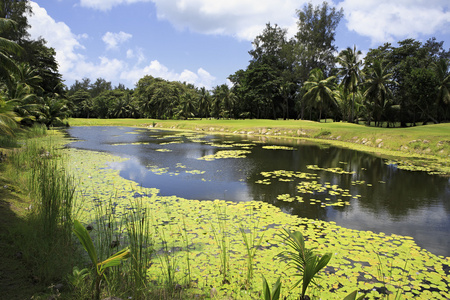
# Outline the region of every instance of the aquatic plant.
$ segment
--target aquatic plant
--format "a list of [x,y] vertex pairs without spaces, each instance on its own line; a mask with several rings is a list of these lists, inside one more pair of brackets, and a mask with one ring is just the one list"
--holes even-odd
[[187,282],[187,286],[190,286],[192,282],[191,275],[191,263],[190,265],[191,260],[190,258],[191,252],[189,248],[189,240],[187,230],[186,221],[184,215],[183,218],[183,223],[182,234],[185,248],[186,256],[186,261],[187,267],[186,272]]
[[272,290],[271,290],[267,281],[263,274],[262,276],[263,282],[263,289],[262,298],[265,300],[278,300],[280,299],[281,289],[281,285],[282,287],[281,280],[280,282],[281,277],[279,277],[274,285],[273,284]]
[[316,279],[319,278],[316,274],[328,264],[331,259],[332,255],[331,253],[327,253],[320,257],[314,252],[314,248],[308,249],[305,246],[305,240],[303,234],[299,231],[292,232],[288,229],[284,229],[284,233],[279,234],[290,249],[281,252],[276,256],[284,261],[286,261],[291,268],[295,269],[293,276],[301,277],[300,278],[291,289],[295,288],[300,284],[302,284],[300,299],[306,299],[305,297],[307,289],[310,283],[317,285]]
[[211,228],[217,245],[220,252],[219,256],[221,264],[220,265],[220,270],[222,277],[222,284],[230,283],[228,279],[227,280],[228,275],[229,265],[229,250],[230,246],[229,235],[227,232],[227,210],[226,212],[227,207],[226,205],[221,207],[219,204],[214,205],[217,222],[219,227],[217,230],[213,223],[211,223]]
[[254,225],[250,229],[246,229],[242,223],[239,224],[239,230],[243,239],[246,248],[247,256],[247,267],[246,280],[245,284],[248,289],[251,284],[253,277],[253,262],[257,251],[260,247],[262,243],[264,236],[264,231],[258,238],[259,224],[259,220],[255,223],[253,219],[253,214],[249,217],[251,220],[249,223]]
[[127,247],[123,249],[112,255],[103,261],[98,261],[97,253],[95,249],[91,238],[87,230],[78,220],[74,220],[73,231],[88,254],[95,268],[95,272],[94,293],[94,299],[100,299],[100,286],[102,278],[106,279],[105,271],[111,267],[117,266],[124,260],[130,257],[130,251]]
[[164,229],[161,229],[158,235],[161,240],[162,248],[159,252],[158,258],[159,258],[161,265],[161,270],[162,274],[165,279],[165,284],[168,289],[174,289],[176,282],[175,274],[177,270],[177,264],[178,264],[176,255],[175,251],[175,247],[170,247],[167,238],[166,238]]
[[[109,161],[118,161],[123,159],[112,155],[81,150],[67,149],[71,158],[71,165],[80,183],[80,189],[86,197],[99,199],[83,206],[84,220],[92,220],[95,205],[101,202],[107,203],[113,194],[117,194],[116,215],[119,217],[130,209],[130,199],[142,196],[142,201],[150,206],[154,218],[153,225],[159,227],[164,225],[166,242],[176,247],[177,259],[180,269],[186,268],[185,242],[180,237],[180,221],[185,218],[190,240],[189,255],[193,285],[188,289],[183,289],[183,293],[210,294],[210,286],[217,287],[217,298],[257,298],[262,289],[261,285],[255,285],[254,277],[251,290],[242,289],[242,283],[245,279],[245,271],[240,278],[239,271],[246,267],[246,247],[237,226],[231,226],[241,221],[245,228],[251,228],[247,210],[251,209],[259,221],[259,228],[266,228],[263,242],[254,259],[255,273],[263,274],[269,282],[275,282],[278,276],[286,270],[286,263],[271,259],[287,246],[275,242],[280,229],[285,226],[302,232],[309,247],[315,247],[317,252],[333,252],[333,258],[322,272],[327,275],[322,275],[320,297],[324,299],[341,299],[356,289],[366,291],[369,298],[379,298],[383,296],[379,291],[382,286],[376,279],[378,261],[373,251],[387,253],[393,257],[402,257],[407,248],[410,253],[408,284],[404,289],[405,298],[424,297],[422,298],[446,299],[450,297],[448,281],[448,258],[436,256],[417,246],[411,237],[347,229],[330,222],[302,218],[284,213],[279,208],[264,202],[237,202],[188,200],[177,197],[164,197],[157,194],[157,189],[143,189],[138,183],[121,178],[116,170],[112,170],[104,167]],[[220,229],[215,206],[226,206],[227,224],[227,233],[230,245],[228,279],[235,278],[240,279],[221,286],[223,276],[216,271],[221,264],[220,251],[218,244],[212,233],[211,224],[218,230]],[[160,260],[154,259],[148,272],[150,282],[154,282],[163,277]],[[283,286],[292,286],[297,279],[292,276],[282,276]],[[391,285],[398,286],[399,282],[397,274],[391,281]],[[163,290],[151,285],[150,289],[158,293]],[[159,245],[161,239],[155,234],[155,241]],[[311,296],[313,290],[309,287],[307,293]],[[373,245],[374,249],[367,249],[368,244]],[[165,213],[169,207],[171,217]],[[171,292],[165,288],[166,295]],[[396,262],[395,265],[404,265]]]
[[142,198],[138,197],[133,203],[133,208],[128,213],[125,218],[126,228],[130,252],[130,270],[131,282],[130,284],[133,288],[133,298],[138,299],[144,298],[146,292],[148,288],[147,272],[151,264],[151,259],[154,251],[153,247],[154,241],[154,234],[150,216],[151,210],[143,204]]
[[[389,261],[387,258],[386,262],[383,262],[380,253],[376,253],[379,263],[377,266],[377,270],[378,280],[382,283],[383,287],[383,299],[391,299],[392,294],[395,300],[400,300],[402,297],[402,293],[404,288],[403,284],[408,275],[409,271],[407,271],[408,259],[405,259],[405,263],[403,268],[393,265],[393,258]],[[390,283],[396,278],[396,284],[401,286],[396,287]],[[384,266],[388,266],[386,271]]]

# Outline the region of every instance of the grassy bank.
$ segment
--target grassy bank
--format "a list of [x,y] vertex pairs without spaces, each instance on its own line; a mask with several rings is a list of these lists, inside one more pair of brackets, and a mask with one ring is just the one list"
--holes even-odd
[[149,127],[183,130],[189,130],[216,133],[227,133],[247,135],[259,135],[268,137],[309,139],[329,143],[334,145],[377,154],[389,157],[402,168],[450,174],[450,123],[442,124],[410,127],[406,128],[387,128],[371,127],[342,122],[336,123],[329,122],[324,123],[296,120],[200,120],[163,120],[141,119],[69,119],[70,126],[126,126]]
[[77,256],[72,246],[72,204],[74,192],[74,183],[71,176],[65,171],[64,158],[60,148],[65,142],[62,132],[42,130],[25,133],[16,144],[16,148],[2,148],[2,152],[7,154],[0,165],[0,181],[1,185],[0,200],[0,230],[1,238],[0,247],[3,258],[0,264],[0,289],[5,299],[28,299],[32,296],[36,299],[46,299],[51,295],[59,294],[57,289],[63,286],[64,278],[71,268]]

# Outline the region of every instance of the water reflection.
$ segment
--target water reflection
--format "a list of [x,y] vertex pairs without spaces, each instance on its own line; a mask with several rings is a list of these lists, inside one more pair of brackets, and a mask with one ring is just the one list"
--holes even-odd
[[[120,170],[120,176],[137,182],[145,187],[155,187],[161,190],[161,195],[174,195],[188,199],[244,201],[256,200],[270,203],[287,213],[310,218],[334,221],[339,225],[348,228],[413,236],[418,244],[436,254],[450,256],[450,179],[419,172],[410,172],[386,165],[383,159],[361,152],[296,140],[270,139],[263,137],[241,137],[235,136],[186,134],[182,135],[178,132],[117,127],[74,127],[69,129],[69,134],[79,140],[69,146],[85,149],[110,152],[130,159],[124,162],[111,164],[112,168]],[[318,186],[334,186],[347,191],[345,199],[350,205],[342,206],[323,206],[327,203],[337,202],[344,194],[330,195],[330,187],[324,191],[312,190],[310,194],[299,191],[298,186],[304,181],[317,181]],[[197,160],[201,157],[214,154],[221,150],[238,150],[247,147],[250,152],[245,159],[239,158],[218,159],[211,161]],[[308,180],[295,178],[291,181],[283,181],[277,176],[266,178],[260,173],[276,171],[283,170],[313,174],[317,178]],[[304,202],[288,202],[277,200],[278,195],[302,196]],[[294,146],[294,150],[263,149],[262,141],[273,145]],[[338,174],[327,168],[339,168],[347,173]],[[255,183],[265,179],[272,184]],[[160,148],[171,152],[157,152]],[[316,165],[319,169],[311,169],[310,165]]]

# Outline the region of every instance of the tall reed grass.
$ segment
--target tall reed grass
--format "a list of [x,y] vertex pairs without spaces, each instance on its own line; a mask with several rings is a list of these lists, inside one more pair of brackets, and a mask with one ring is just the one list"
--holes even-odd
[[22,142],[22,147],[11,152],[6,174],[24,190],[29,195],[31,203],[29,207],[25,222],[22,228],[16,228],[12,234],[18,235],[17,246],[20,247],[26,262],[32,270],[35,281],[47,284],[63,281],[63,278],[73,263],[72,246],[71,241],[72,215],[74,200],[75,183],[73,177],[65,170],[64,159],[51,137],[28,139]]

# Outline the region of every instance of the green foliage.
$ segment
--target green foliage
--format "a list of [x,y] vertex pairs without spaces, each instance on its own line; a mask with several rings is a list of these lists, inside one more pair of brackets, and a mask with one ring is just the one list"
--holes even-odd
[[303,101],[306,101],[307,105],[313,108],[319,109],[319,113],[318,120],[320,121],[322,117],[322,112],[327,106],[337,107],[337,105],[333,91],[335,88],[335,76],[325,78],[323,73],[321,69],[313,69],[310,74],[308,81],[305,82],[304,88],[306,92],[303,97]]
[[69,274],[68,277],[69,282],[76,288],[82,285],[82,284],[85,279],[89,274],[89,270],[90,269],[86,268],[80,270],[77,266],[74,266],[72,272],[72,274]]
[[222,276],[222,284],[230,283],[228,278],[229,272],[229,267],[230,253],[229,255],[230,247],[230,240],[228,231],[227,226],[227,217],[226,206],[215,205],[215,212],[217,220],[218,225],[218,229],[211,222],[211,227],[217,246],[219,250],[220,264],[220,272]]
[[97,253],[95,249],[91,238],[87,230],[78,220],[74,220],[73,231],[88,254],[95,268],[96,272],[95,284],[95,288],[94,299],[100,299],[100,286],[102,277],[106,277],[105,273],[106,269],[120,265],[122,261],[123,261],[130,257],[130,251],[128,247],[121,250],[102,261],[98,261]]
[[365,296],[365,294],[362,295],[358,297],[358,291],[356,290],[352,292],[344,298],[342,299],[345,300],[363,300]]
[[291,232],[289,229],[284,229],[284,232],[279,235],[283,238],[283,242],[286,243],[290,250],[286,250],[279,253],[277,257],[288,263],[288,265],[296,271],[293,275],[301,278],[293,285],[292,289],[296,287],[300,284],[302,284],[301,293],[301,299],[304,299],[306,294],[307,289],[310,283],[317,285],[316,279],[320,278],[316,274],[328,264],[331,259],[332,255],[331,253],[327,253],[320,257],[314,252],[314,248],[308,249],[305,246],[305,241],[304,237],[300,231]]
[[[263,232],[258,238],[259,222],[253,223],[252,221],[251,223],[256,225],[252,226],[254,227],[247,230],[241,222],[239,225],[239,230],[243,239],[244,243],[246,247],[247,255],[247,266],[246,287],[249,288],[253,278],[253,269],[254,259],[257,251],[260,247],[262,243],[264,236]],[[251,218],[253,221],[253,215]]]
[[263,274],[262,276],[263,282],[263,286],[262,299],[267,300],[278,300],[280,299],[281,289],[281,285],[282,287],[281,280],[280,282],[281,277],[279,277],[274,285],[273,284],[272,291],[271,290],[267,281]]

